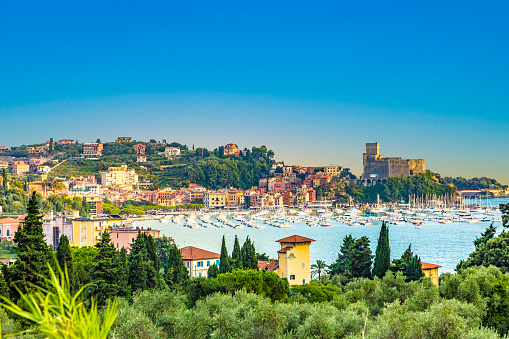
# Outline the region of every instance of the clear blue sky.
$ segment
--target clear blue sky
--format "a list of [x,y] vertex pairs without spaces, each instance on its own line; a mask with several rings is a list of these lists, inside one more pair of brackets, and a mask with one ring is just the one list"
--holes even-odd
[[509,159],[507,131],[509,126],[509,27],[507,2],[441,1],[429,2],[401,1],[379,2],[249,2],[201,1],[109,3],[102,1],[70,2],[11,1],[0,4],[0,110],[1,124],[0,145],[10,146],[63,138],[75,138],[80,141],[111,140],[122,134],[139,140],[164,139],[213,148],[220,144],[235,142],[243,147],[265,144],[274,150],[278,160],[307,165],[342,164],[360,175],[364,143],[378,141],[385,155],[426,159],[427,167],[444,175],[472,177],[486,175],[509,183]]

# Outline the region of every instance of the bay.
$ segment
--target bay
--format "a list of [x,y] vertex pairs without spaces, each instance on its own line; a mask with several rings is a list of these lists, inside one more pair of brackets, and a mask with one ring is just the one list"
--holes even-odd
[[[185,227],[181,224],[167,223],[161,223],[155,219],[149,221],[135,222],[133,226],[146,227],[160,230],[162,234],[173,238],[178,247],[193,246],[213,252],[220,253],[222,239],[224,235],[230,255],[233,248],[235,234],[239,239],[241,246],[247,236],[253,241],[257,252],[266,254],[271,258],[277,259],[277,252],[280,248],[276,240],[295,234],[307,237],[315,240],[310,247],[310,259],[312,264],[318,260],[323,260],[330,265],[337,257],[343,238],[350,233],[355,237],[367,236],[370,240],[372,250],[374,254],[380,230],[380,224],[365,226],[350,226],[334,221],[330,227],[310,227],[303,223],[292,223],[290,228],[285,229],[268,226],[264,229],[246,228],[242,229],[224,228],[203,228],[193,229]],[[435,222],[427,221],[420,228],[416,228],[411,224],[389,226],[391,258],[399,258],[410,244],[415,254],[420,255],[421,261],[441,265],[440,273],[453,272],[456,266],[461,260],[465,260],[474,249],[473,241],[489,226],[489,222],[440,224]],[[509,203],[509,199],[489,199],[487,203],[494,207],[500,203]],[[495,223],[498,235],[502,230],[502,223]],[[479,203],[485,206],[486,200]],[[499,213],[495,218],[501,218]]]

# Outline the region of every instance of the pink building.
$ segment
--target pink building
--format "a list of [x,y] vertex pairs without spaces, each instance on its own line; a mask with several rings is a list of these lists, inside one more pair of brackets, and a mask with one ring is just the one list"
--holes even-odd
[[66,235],[68,237],[69,241],[73,241],[73,226],[71,221],[64,216],[58,216],[54,218],[52,214],[49,221],[43,221],[43,232],[45,236],[45,240],[49,245],[53,247],[53,250],[56,250],[62,235]]
[[19,225],[22,220],[15,219],[11,218],[4,218],[0,219],[0,238],[2,241],[5,239],[13,241],[14,235],[17,232]]
[[154,230],[150,228],[140,228],[112,228],[107,231],[111,232],[110,236],[115,247],[120,249],[124,246],[129,254],[131,248],[131,244],[133,244],[137,238],[139,232],[141,232],[151,236],[154,238],[160,238],[160,230]]

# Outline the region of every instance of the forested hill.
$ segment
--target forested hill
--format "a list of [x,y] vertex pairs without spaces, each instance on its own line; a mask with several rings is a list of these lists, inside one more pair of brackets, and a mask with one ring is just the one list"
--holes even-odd
[[468,179],[461,177],[451,178],[453,177],[446,177],[442,179],[444,179],[447,183],[452,184],[457,187],[458,190],[471,190],[488,189],[492,189],[507,188],[507,185],[500,184],[497,180],[485,177]]
[[[234,187],[243,189],[247,189],[257,185],[260,178],[267,175],[273,162],[272,158],[274,154],[272,151],[267,151],[266,146],[259,148],[254,148],[250,151],[248,150],[245,155],[242,154],[238,157],[232,157],[224,156],[220,150],[218,157],[207,157],[189,164],[185,169],[184,173],[187,180],[192,183],[197,183],[210,189],[215,189],[227,187]],[[200,148],[195,153],[200,154]]]
[[[231,155],[225,155],[224,146],[220,146],[210,151],[205,148],[195,148],[175,142],[157,142],[153,140],[146,142],[136,140],[132,142],[113,142],[103,143],[104,147],[102,156],[99,160],[84,159],[80,158],[83,151],[83,144],[79,143],[68,145],[56,144],[50,153],[43,156],[56,161],[44,163],[53,168],[50,173],[50,177],[73,177],[94,175],[99,182],[101,173],[111,167],[124,164],[131,168],[135,169],[139,177],[140,182],[151,182],[149,189],[157,189],[170,186],[176,188],[186,186],[191,183],[196,183],[211,189],[231,187],[246,189],[257,185],[260,178],[267,175],[273,162],[274,152],[265,146],[255,147],[239,152],[239,156]],[[21,146],[5,152],[5,156],[41,157],[30,155],[26,150],[26,146]],[[146,145],[146,162],[137,162],[139,154],[135,154],[134,145],[140,143]],[[171,160],[164,156],[165,146],[178,147],[181,151],[181,155]],[[30,181],[40,180],[39,175],[29,174],[26,179]]]
[[427,173],[408,177],[402,176],[389,178],[385,181],[376,185],[366,187],[353,185],[346,187],[346,193],[350,195],[356,202],[367,202],[372,203],[377,201],[378,196],[382,202],[394,202],[400,200],[408,201],[409,196],[423,196],[430,195],[441,196],[456,193],[456,187],[452,186],[437,178],[435,174],[429,172]]

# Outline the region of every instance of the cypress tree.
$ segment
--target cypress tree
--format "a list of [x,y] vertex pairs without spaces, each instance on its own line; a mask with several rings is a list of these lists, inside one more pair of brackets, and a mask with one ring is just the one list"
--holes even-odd
[[230,262],[230,258],[229,258],[225,242],[225,238],[223,234],[223,236],[221,250],[219,267],[219,271],[220,273],[224,273],[231,272],[232,270]]
[[390,267],[390,248],[389,243],[388,228],[383,221],[381,228],[375,255],[372,275],[377,277],[382,278]]
[[329,267],[331,275],[341,274],[346,275],[349,273],[351,264],[351,254],[353,246],[356,240],[350,233],[349,235],[345,236],[343,240],[343,244],[342,244],[340,249],[340,253],[338,253],[338,257],[334,263]]
[[129,296],[131,293],[129,282],[129,272],[127,258],[127,250],[123,247],[116,255],[114,261],[114,268],[117,275],[118,285],[118,296]]
[[165,280],[168,286],[173,286],[180,283],[184,282],[189,279],[189,274],[187,269],[182,259],[182,255],[176,245],[172,245],[168,253],[168,258],[167,263],[164,270],[165,276]]
[[146,289],[147,283],[147,273],[146,266],[144,262],[144,257],[142,252],[140,252],[129,256],[129,277],[128,281],[132,291],[142,290]]
[[215,264],[214,264],[210,266],[207,272],[207,277],[210,278],[216,278],[219,273],[219,269],[217,265]]
[[351,257],[351,261],[350,274],[354,277],[362,277],[369,278],[371,277],[372,253],[369,247],[369,239],[364,236],[355,241],[352,248]]
[[140,289],[142,290],[154,288],[159,284],[159,279],[160,262],[156,251],[156,247],[153,238],[139,231],[136,239],[132,247],[129,257],[129,284],[133,291]]
[[420,258],[416,255],[412,257],[412,258],[408,264],[406,271],[407,280],[412,281],[418,280],[425,275],[422,271],[421,262]]
[[76,292],[78,288],[78,278],[75,270],[68,237],[63,234],[60,238],[59,243],[57,247],[56,254],[57,261],[62,272],[65,272],[66,267],[67,269],[70,286],[72,292]]
[[243,268],[242,259],[241,247],[240,246],[237,235],[235,235],[234,248],[233,246],[232,257],[232,263],[233,269],[239,269]]
[[[20,227],[14,236],[14,241],[17,245],[16,251],[18,258],[16,262],[7,270],[6,279],[9,284],[15,284],[23,292],[34,285],[44,287],[46,284],[45,278],[49,278],[48,262],[53,264],[54,260],[52,248],[48,245],[44,239],[44,235],[42,225],[42,217],[39,212],[38,202],[34,191],[27,205],[27,215],[24,222],[20,223]],[[11,289],[11,296],[14,301],[20,297],[15,289]]]
[[249,238],[249,236],[247,236],[246,241],[245,241],[241,250],[243,268],[252,269],[258,269],[258,262],[256,257],[256,253],[254,245]]
[[99,251],[95,259],[94,265],[91,270],[91,283],[88,294],[95,297],[99,305],[105,305],[108,299],[113,298],[119,294],[119,285],[118,276],[116,270],[116,257],[117,253],[110,237],[110,232],[106,231],[103,234],[101,241],[100,241],[94,245]]
[[5,168],[3,168],[3,172],[2,176],[3,180],[3,187],[4,193],[6,192],[8,188],[7,181],[7,172]]

